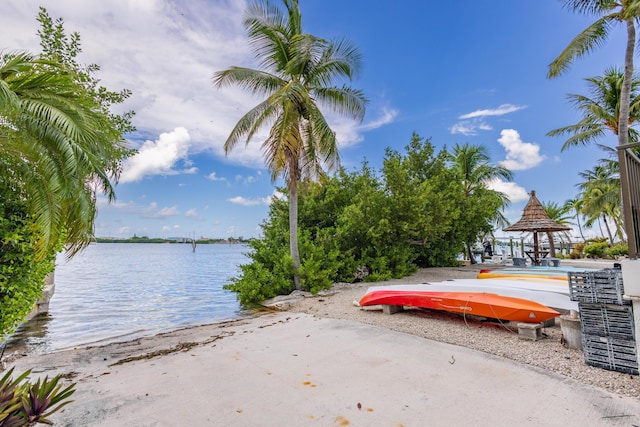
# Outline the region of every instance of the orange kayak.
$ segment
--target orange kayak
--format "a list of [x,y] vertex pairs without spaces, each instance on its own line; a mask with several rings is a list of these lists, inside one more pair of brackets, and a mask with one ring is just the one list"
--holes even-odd
[[562,274],[562,272],[556,273],[546,273],[542,271],[536,272],[537,271],[528,272],[504,270],[505,271],[497,270],[481,270],[477,277],[478,279],[497,278],[511,279],[530,280],[538,281],[543,280],[559,280],[568,282],[568,277],[566,273]]
[[559,316],[559,312],[536,302],[525,299],[504,296],[492,293],[476,292],[432,292],[421,290],[394,289],[382,287],[371,287],[359,302],[360,306],[383,305],[409,306],[461,313],[478,316],[518,322],[537,323]]

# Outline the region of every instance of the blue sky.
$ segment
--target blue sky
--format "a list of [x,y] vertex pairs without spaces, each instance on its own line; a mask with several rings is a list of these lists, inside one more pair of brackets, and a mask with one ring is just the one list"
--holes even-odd
[[[540,200],[562,203],[575,195],[580,172],[590,168],[605,154],[594,145],[559,152],[564,140],[545,136],[550,130],[577,122],[580,118],[567,102],[568,93],[588,94],[585,78],[603,75],[606,68],[623,65],[624,29],[616,28],[606,45],[576,63],[566,74],[553,80],[546,79],[548,65],[575,36],[595,19],[566,11],[559,0],[527,2],[509,0],[430,2],[411,0],[390,3],[359,0],[300,0],[305,31],[327,39],[347,37],[359,48],[363,58],[362,71],[350,85],[363,90],[370,102],[362,124],[328,114],[339,140],[342,163],[347,169],[357,168],[365,158],[374,168],[380,168],[387,146],[401,152],[415,131],[439,148],[460,143],[482,144],[488,148],[493,162],[505,164],[514,171],[513,183],[496,183],[496,187],[510,196],[513,203],[505,213],[511,221],[517,221],[532,189]],[[136,133],[127,137],[140,154],[128,160],[117,189],[117,203],[110,205],[100,198],[95,235],[105,237],[151,236],[256,237],[280,182],[273,183],[261,160],[258,141],[239,146],[227,158],[221,148],[232,127],[259,99],[234,88],[216,89],[211,82],[213,73],[234,65],[256,67],[242,24],[245,0],[105,0],[97,3],[80,0],[3,0],[0,4],[0,51],[28,50],[39,52],[36,16],[41,3],[53,18],[63,17],[67,32],[80,32],[83,50],[80,63],[99,63],[102,83],[113,91],[128,87],[134,94],[121,108],[135,110]],[[604,144],[616,145],[613,135]]]

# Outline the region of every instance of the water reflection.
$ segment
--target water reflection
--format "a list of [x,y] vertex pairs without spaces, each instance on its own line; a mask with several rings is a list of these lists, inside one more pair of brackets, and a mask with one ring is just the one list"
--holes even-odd
[[239,265],[246,262],[248,247],[240,245],[199,245],[195,253],[188,245],[170,244],[99,244],[89,246],[84,252],[67,262],[62,255],[58,260],[55,277],[56,291],[50,302],[49,313],[40,315],[20,327],[8,344],[7,352],[23,349],[39,352],[49,351],[90,344],[99,344],[178,328],[222,321],[244,315],[234,293],[224,290],[223,285],[239,272]]

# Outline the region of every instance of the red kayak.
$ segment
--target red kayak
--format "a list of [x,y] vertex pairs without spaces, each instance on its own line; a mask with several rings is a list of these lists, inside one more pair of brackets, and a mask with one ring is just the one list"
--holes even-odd
[[504,296],[492,293],[476,292],[431,292],[418,289],[414,291],[406,288],[398,289],[383,286],[379,287],[371,287],[359,302],[360,306],[384,305],[411,306],[453,312],[511,321],[531,323],[539,323],[561,315],[557,311],[536,302],[524,299]]

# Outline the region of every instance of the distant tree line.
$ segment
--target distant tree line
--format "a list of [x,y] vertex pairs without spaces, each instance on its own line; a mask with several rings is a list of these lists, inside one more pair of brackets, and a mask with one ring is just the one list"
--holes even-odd
[[[191,243],[192,240],[188,238],[175,239],[157,238],[150,238],[147,236],[134,236],[130,238],[97,238],[94,240],[98,243],[161,243],[178,244]],[[207,238],[195,239],[195,244],[215,244],[246,243],[249,241],[242,237],[236,238],[230,237],[225,239],[219,238]]]

